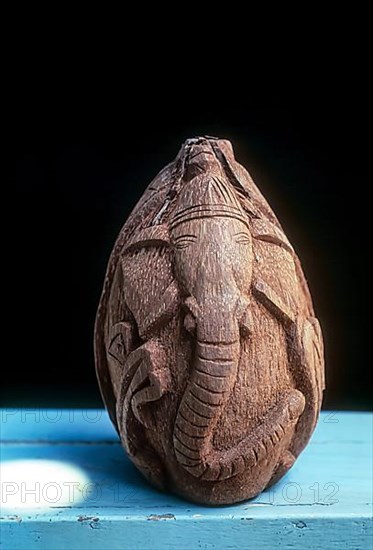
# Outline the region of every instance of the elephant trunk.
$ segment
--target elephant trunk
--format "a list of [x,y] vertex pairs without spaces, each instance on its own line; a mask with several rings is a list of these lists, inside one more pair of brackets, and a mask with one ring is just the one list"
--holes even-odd
[[[217,336],[223,336],[215,321],[215,325],[211,325],[214,335],[207,325],[201,330],[197,330],[197,338],[193,371],[179,406],[174,429],[174,447],[177,460],[181,465],[195,477],[205,477],[212,466],[209,459],[213,457],[212,440],[217,423],[226,406],[236,380],[240,353],[240,345],[237,321],[237,330],[226,331],[222,341],[215,341]],[[214,318],[210,316],[210,323],[214,323]],[[200,339],[202,331],[204,339]],[[231,340],[233,336],[237,337]]]
[[211,313],[197,323],[197,338],[192,372],[179,406],[176,417],[173,434],[174,451],[178,463],[195,478],[208,481],[223,480],[243,472],[265,458],[272,451],[278,454],[291,435],[300,415],[304,408],[304,397],[298,390],[287,391],[268,412],[256,432],[256,437],[252,438],[250,434],[230,449],[218,451],[213,445],[213,437],[220,417],[226,407],[233,390],[237,376],[240,357],[239,323],[232,311],[223,310],[219,315],[219,322]]

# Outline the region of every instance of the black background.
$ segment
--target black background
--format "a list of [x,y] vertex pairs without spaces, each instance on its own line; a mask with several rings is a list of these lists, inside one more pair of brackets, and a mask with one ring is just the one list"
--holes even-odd
[[361,157],[361,120],[365,112],[359,103],[358,90],[352,95],[340,88],[336,97],[333,90],[313,92],[307,89],[289,99],[288,93],[270,92],[262,98],[218,96],[206,83],[182,96],[172,81],[156,94],[157,82],[139,92],[109,85],[103,94],[91,92],[96,83],[82,89],[72,77],[65,89],[61,80],[58,94],[50,97],[50,89],[42,86],[24,93],[15,117],[17,170],[12,215],[12,226],[7,236],[13,245],[10,262],[12,282],[15,286],[12,355],[11,364],[2,370],[2,397],[4,406],[101,406],[94,370],[92,337],[94,320],[108,257],[120,228],[147,185],[160,169],[174,158],[186,137],[205,134],[223,137],[232,140],[238,161],[246,166],[276,213],[302,261],[325,337],[327,372],[325,408],[368,409],[369,393],[368,372],[371,368],[364,351],[362,332],[366,321],[367,297],[364,260],[368,250],[362,242],[362,181],[358,173]]

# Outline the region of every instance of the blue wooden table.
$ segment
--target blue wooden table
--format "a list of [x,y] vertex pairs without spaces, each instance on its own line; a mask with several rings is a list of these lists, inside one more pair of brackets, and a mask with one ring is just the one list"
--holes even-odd
[[153,549],[275,549],[337,548],[360,549],[372,548],[372,415],[365,413],[323,413],[311,442],[293,468],[281,482],[255,499],[234,506],[208,507],[193,504],[173,496],[161,493],[149,486],[126,458],[105,412],[100,410],[61,410],[10,409],[1,411],[1,548],[6,550],[17,549]]

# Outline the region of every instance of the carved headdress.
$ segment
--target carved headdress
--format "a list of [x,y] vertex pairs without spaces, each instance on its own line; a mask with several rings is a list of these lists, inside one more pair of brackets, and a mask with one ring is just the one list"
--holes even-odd
[[248,219],[240,204],[232,185],[215,175],[211,175],[207,178],[196,177],[183,187],[178,197],[175,209],[170,220],[170,228],[171,230],[181,223],[187,221],[198,218],[214,217],[218,216],[231,217],[238,219],[248,226]]

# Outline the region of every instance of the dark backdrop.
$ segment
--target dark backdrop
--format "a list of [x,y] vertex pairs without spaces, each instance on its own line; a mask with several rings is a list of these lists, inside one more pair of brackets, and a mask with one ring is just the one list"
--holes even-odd
[[368,372],[371,367],[365,356],[362,335],[367,304],[364,280],[364,246],[361,241],[361,197],[356,169],[360,161],[358,100],[346,95],[342,107],[326,100],[314,101],[311,95],[289,105],[276,96],[260,103],[251,100],[212,103],[208,95],[183,102],[170,94],[161,101],[143,96],[92,98],[88,93],[65,100],[62,92],[57,102],[45,104],[45,95],[25,99],[16,119],[17,142],[15,148],[17,168],[11,226],[8,236],[13,243],[10,264],[14,287],[12,363],[2,370],[2,397],[4,406],[100,406],[101,402],[95,378],[92,348],[93,324],[109,253],[121,226],[147,185],[160,169],[175,157],[182,142],[188,137],[205,134],[228,138],[233,142],[237,159],[247,167],[273,208],[301,259],[325,336],[327,372],[326,408],[368,408],[369,391]]

